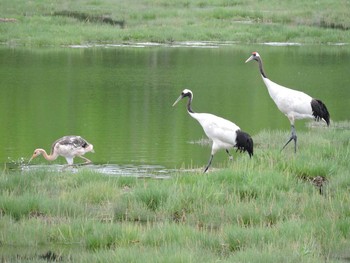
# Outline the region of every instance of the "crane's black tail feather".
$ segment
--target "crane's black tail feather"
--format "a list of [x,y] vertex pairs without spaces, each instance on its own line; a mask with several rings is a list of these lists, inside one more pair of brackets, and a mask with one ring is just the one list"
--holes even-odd
[[236,133],[237,134],[235,147],[237,147],[237,151],[243,152],[247,151],[250,157],[253,156],[253,140],[250,135],[240,130],[237,130]]
[[330,115],[326,106],[321,100],[316,99],[312,99],[311,104],[313,115],[315,117],[316,121],[323,119],[326,121],[328,127],[330,123]]

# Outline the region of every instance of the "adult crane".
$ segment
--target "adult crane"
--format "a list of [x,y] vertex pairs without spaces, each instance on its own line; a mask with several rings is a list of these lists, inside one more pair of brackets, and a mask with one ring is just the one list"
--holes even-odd
[[220,149],[225,149],[231,158],[229,151],[230,148],[235,147],[241,152],[247,151],[250,157],[253,155],[253,141],[250,135],[242,131],[237,125],[230,121],[212,114],[206,113],[195,113],[192,109],[192,105],[193,95],[192,90],[184,89],[178,99],[174,102],[173,106],[175,106],[180,100],[184,98],[188,98],[187,106],[187,110],[191,117],[195,119],[199,122],[208,138],[212,140],[212,146],[210,158],[208,163],[204,171],[204,173],[207,171],[211,164],[214,154]]
[[295,126],[294,127],[295,120],[300,119],[310,118],[314,119],[318,121],[323,119],[327,124],[328,127],[330,123],[330,115],[326,106],[321,100],[313,98],[305,93],[300,91],[294,90],[280,85],[270,80],[267,76],[265,72],[263,67],[263,63],[261,57],[257,52],[253,52],[252,55],[244,62],[246,63],[253,60],[257,61],[259,68],[260,73],[271,98],[272,98],[278,108],[282,113],[286,115],[290,122],[291,126],[291,135],[289,139],[285,144],[282,149],[282,150],[294,139],[294,152],[296,153],[297,142],[297,138]]

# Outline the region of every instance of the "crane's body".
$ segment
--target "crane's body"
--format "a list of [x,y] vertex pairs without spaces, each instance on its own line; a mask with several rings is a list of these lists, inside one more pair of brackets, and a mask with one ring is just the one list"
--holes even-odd
[[312,114],[312,109],[311,105],[312,97],[311,97],[303,92],[284,87],[268,79],[263,77],[263,80],[268,90],[270,96],[273,100],[280,111],[287,116],[290,121],[294,121],[296,119],[315,118]]
[[251,56],[246,60],[246,63],[252,60],[257,61],[259,66],[259,70],[264,83],[268,90],[270,96],[275,103],[279,110],[289,119],[291,126],[291,137],[283,147],[283,149],[288,145],[290,141],[294,140],[294,150],[296,153],[297,137],[294,124],[296,119],[308,119],[306,118],[314,119],[318,121],[323,119],[327,123],[328,127],[330,123],[330,116],[327,108],[321,100],[315,99],[303,92],[296,90],[291,89],[280,85],[270,80],[266,75],[263,66],[262,60],[260,56],[257,52],[253,52]]
[[73,165],[73,160],[75,157],[79,157],[85,161],[85,163],[91,163],[91,161],[83,156],[86,152],[94,152],[93,145],[87,142],[86,140],[79,136],[71,135],[73,136],[65,136],[55,141],[52,145],[50,154],[47,154],[45,150],[40,148],[36,149],[33,154],[29,162],[33,159],[41,155],[42,154],[46,160],[52,161],[57,159],[59,155],[60,156],[64,157],[69,165]]
[[207,137],[212,140],[212,144],[211,155],[208,163],[204,171],[205,173],[211,164],[214,154],[220,149],[225,149],[230,156],[229,149],[235,147],[242,152],[247,151],[250,157],[253,155],[253,141],[249,134],[242,131],[237,125],[230,121],[212,114],[206,113],[195,113],[192,109],[191,105],[193,97],[192,91],[185,89],[178,98],[173,105],[174,107],[182,98],[188,97],[187,110],[191,117],[197,120],[202,127]]
[[213,143],[212,146],[212,154],[215,154],[217,150],[222,149],[228,149],[232,148],[235,144],[236,137],[236,133],[232,131],[240,130],[240,128],[235,124],[223,118],[216,116],[212,114],[204,113],[188,113],[199,122],[203,129],[207,137],[211,139]]

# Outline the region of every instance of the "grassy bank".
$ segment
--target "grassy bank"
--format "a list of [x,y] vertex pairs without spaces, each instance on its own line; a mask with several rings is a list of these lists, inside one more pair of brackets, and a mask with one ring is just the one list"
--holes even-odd
[[[343,262],[350,257],[350,209],[349,180],[350,132],[348,123],[338,124],[330,128],[312,128],[308,131],[299,133],[299,151],[295,156],[291,147],[280,153],[280,148],[287,136],[286,132],[262,132],[254,137],[256,148],[254,159],[241,155],[226,168],[205,174],[194,172],[180,172],[165,180],[139,179],[128,177],[110,177],[83,169],[75,175],[68,171],[56,174],[47,171],[37,172],[3,172],[0,177],[0,254],[3,262],[43,262],[54,259],[66,262]],[[323,188],[323,194],[310,182],[318,175],[328,181]]]
[[102,0],[88,1],[84,0],[72,1],[54,1],[50,0],[36,1],[5,0],[1,2],[0,17],[2,21],[0,25],[0,42],[10,45],[43,46],[48,45],[52,46],[94,43],[113,43],[149,41],[170,43],[174,41],[231,41],[243,43],[255,43],[275,41],[282,42],[319,43],[350,43],[350,17],[348,13],[350,2],[345,0],[337,1],[288,1],[266,0],[262,1],[252,0],[235,0],[231,1],[219,0],[197,0],[193,1],[179,0],[170,1],[166,0],[156,0],[134,1],[122,0],[117,2],[110,0]]

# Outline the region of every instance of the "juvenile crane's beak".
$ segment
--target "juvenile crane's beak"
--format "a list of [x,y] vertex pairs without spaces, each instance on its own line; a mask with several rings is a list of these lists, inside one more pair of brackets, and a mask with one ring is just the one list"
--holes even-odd
[[30,164],[30,162],[37,156],[35,155],[34,155],[29,159],[28,164]]
[[37,150],[35,150],[32,156],[28,162],[28,164],[35,158],[39,156],[41,153]]
[[182,93],[174,103],[172,106],[175,106],[183,97]]
[[253,60],[254,56],[253,55],[249,57],[245,62],[246,63],[252,60]]

